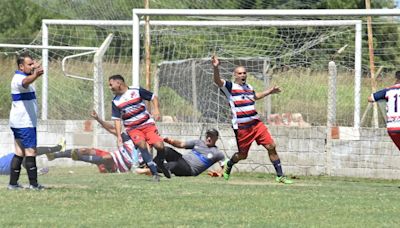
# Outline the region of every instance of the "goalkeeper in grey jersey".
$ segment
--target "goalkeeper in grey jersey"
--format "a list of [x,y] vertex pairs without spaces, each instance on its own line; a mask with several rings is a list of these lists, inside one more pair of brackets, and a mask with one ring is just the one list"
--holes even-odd
[[[165,159],[166,165],[175,176],[196,176],[205,171],[214,164],[218,162],[222,165],[224,160],[224,154],[217,149],[216,144],[217,139],[218,141],[219,134],[217,130],[213,129],[206,130],[205,140],[192,140],[184,142],[182,141],[169,138],[164,138],[164,142],[165,142],[177,148],[189,149],[188,153],[184,154],[181,154],[174,149],[170,147],[165,147]],[[222,169],[216,171],[210,171],[208,175],[217,176],[222,173]],[[149,170],[143,169],[137,173],[144,173],[148,174]],[[160,159],[156,156],[154,159],[156,161]]]

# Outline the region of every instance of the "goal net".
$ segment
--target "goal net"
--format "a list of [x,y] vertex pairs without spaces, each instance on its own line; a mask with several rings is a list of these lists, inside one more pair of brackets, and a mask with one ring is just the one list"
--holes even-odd
[[[342,92],[336,98],[337,110],[336,117],[337,123],[342,126],[353,126],[354,120],[355,33],[355,24],[347,22],[313,21],[250,21],[243,23],[230,21],[213,23],[200,21],[198,25],[183,25],[179,21],[164,23],[150,23],[151,49],[151,58],[156,65],[154,90],[158,91],[163,116],[168,116],[168,120],[183,123],[230,123],[231,113],[225,98],[213,82],[213,72],[211,64],[211,56],[216,55],[221,61],[220,70],[222,79],[232,80],[232,72],[236,66],[241,65],[247,68],[248,76],[247,82],[260,92],[273,85],[279,85],[283,90],[282,94],[270,96],[266,100],[257,102],[256,107],[263,120],[275,125],[325,126],[327,122],[328,80],[328,63],[333,60],[338,68],[337,89]],[[144,42],[144,31],[141,26],[140,37],[141,50],[140,57],[142,62],[145,55],[143,46]],[[361,91],[366,94],[370,91]]]
[[[317,21],[314,25],[308,21],[247,21],[241,23],[233,21],[227,22],[223,25],[217,25],[218,21],[199,21],[200,25],[180,25],[178,20],[167,25],[162,21],[150,21],[151,76],[153,84],[151,88],[160,98],[161,111],[165,121],[184,123],[230,123],[230,113],[226,100],[212,81],[212,69],[210,61],[212,55],[217,55],[221,61],[220,72],[224,79],[231,80],[234,67],[238,65],[244,65],[248,71],[248,82],[253,85],[256,91],[261,91],[272,85],[278,85],[283,89],[283,93],[257,102],[257,109],[262,118],[272,124],[283,124],[326,125],[327,117],[328,85],[328,62],[334,60],[338,68],[338,90],[343,91],[336,97],[337,108],[336,119],[338,124],[344,126],[352,126],[354,117],[354,100],[355,28],[354,23],[344,22]],[[89,50],[66,50],[48,49],[48,119],[86,119],[93,108],[93,81],[84,79],[93,79],[93,53],[83,54]],[[71,22],[48,24],[48,46],[99,47],[110,33],[114,34],[113,40],[105,53],[102,64],[104,79],[103,85],[106,117],[110,116],[110,102],[112,95],[108,88],[107,77],[113,74],[122,74],[130,85],[132,82],[132,25],[128,20],[123,24],[111,21],[94,21],[93,25],[77,25]],[[140,85],[145,87],[145,68],[144,27],[142,22],[140,29]],[[43,38],[41,34],[30,44],[41,45]],[[31,50],[37,59],[41,59],[41,50]],[[39,102],[41,102],[42,86],[37,84]],[[71,75],[81,77],[78,79],[64,76]],[[365,96],[370,91],[361,91]],[[341,54],[336,53],[343,48]]]
[[[104,107],[100,107],[106,111],[105,116],[110,116],[111,108],[111,100],[113,95],[108,88],[108,81],[105,79],[112,74],[120,74],[125,76],[129,85],[131,81],[132,32],[132,27],[128,20],[125,26],[117,23],[100,21],[94,21],[89,25],[80,25],[83,21],[73,20],[67,20],[63,22],[54,22],[47,24],[47,35],[43,36],[43,31],[29,44],[33,46],[42,46],[44,37],[46,38],[48,46],[57,46],[62,48],[54,48],[48,49],[47,88],[43,88],[43,77],[35,83],[40,110],[43,113],[44,108],[47,113],[47,119],[64,120],[82,120],[90,118],[90,114],[95,108],[94,100],[104,100]],[[96,51],[107,38],[110,34],[114,34],[112,40],[105,52],[101,64],[101,73],[104,78],[101,83],[104,93],[101,98],[94,95],[94,79],[95,65],[94,58]],[[16,55],[24,51],[28,50],[35,59],[40,60],[44,63],[44,59],[42,59],[42,49],[29,48],[25,49],[16,49],[8,55]],[[15,63],[10,63],[10,69],[8,69],[8,74],[12,74],[15,69]],[[42,106],[43,100],[47,101],[46,108]],[[41,92],[46,91],[46,96]],[[72,49],[61,49],[70,47]]]

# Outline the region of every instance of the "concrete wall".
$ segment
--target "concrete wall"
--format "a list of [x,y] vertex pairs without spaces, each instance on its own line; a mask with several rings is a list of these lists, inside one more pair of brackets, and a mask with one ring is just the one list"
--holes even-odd
[[[340,127],[338,134],[334,136],[335,139],[327,139],[327,127],[304,127],[269,126],[270,131],[275,140],[285,173],[295,175],[321,175],[344,176],[395,179],[400,179],[400,153],[387,134],[385,129],[376,129],[364,128],[357,132],[350,128]],[[93,121],[40,121],[38,129],[38,146],[50,146],[58,143],[60,137],[65,137],[67,141],[67,148],[78,147],[95,147],[106,150],[114,150],[116,143],[116,138],[101,128]],[[274,169],[264,148],[254,143],[252,147],[247,160],[242,161],[234,167],[236,171],[252,171],[274,173]],[[198,139],[204,132],[207,127],[203,125],[164,123],[157,123],[160,134],[164,137],[171,137],[182,140]],[[232,129],[227,125],[213,126],[219,129],[221,137],[217,144],[221,151],[230,156],[238,150]],[[0,120],[0,155],[14,151],[13,137],[8,125],[8,120]],[[69,159],[59,159],[48,162],[45,156],[40,156],[38,160],[41,165],[50,166],[65,166],[88,165],[82,162],[76,162]],[[184,153],[184,150],[179,150]]]

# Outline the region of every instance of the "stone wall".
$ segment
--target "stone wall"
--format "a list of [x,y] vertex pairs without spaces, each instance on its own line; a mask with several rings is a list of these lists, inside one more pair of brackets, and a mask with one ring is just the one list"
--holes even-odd
[[[392,142],[385,129],[362,128],[359,132],[351,128],[341,127],[333,139],[327,139],[327,127],[302,127],[270,126],[270,131],[275,140],[285,173],[292,175],[324,175],[395,179],[400,179],[400,155],[399,151]],[[67,148],[78,147],[95,147],[105,150],[115,150],[116,138],[101,128],[93,121],[40,121],[38,129],[38,146],[50,146],[58,143],[61,137],[65,137],[67,141]],[[164,137],[170,137],[182,140],[196,139],[203,135],[207,127],[201,124],[163,123],[157,123],[160,134]],[[242,161],[235,166],[234,171],[252,171],[274,173],[274,169],[269,160],[265,148],[254,143],[249,153],[248,159]],[[221,151],[230,156],[237,151],[236,141],[232,129],[227,125],[211,126],[220,129],[220,139],[217,144]],[[14,151],[13,137],[8,125],[8,120],[0,120],[0,155]],[[50,166],[67,166],[84,165],[84,162],[75,162],[69,159],[59,159],[48,162],[45,156],[41,156],[37,159],[41,165]],[[179,151],[185,153],[184,149]]]

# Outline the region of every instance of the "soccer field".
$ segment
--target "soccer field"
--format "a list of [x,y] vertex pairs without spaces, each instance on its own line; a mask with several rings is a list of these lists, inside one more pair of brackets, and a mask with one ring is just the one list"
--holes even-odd
[[[294,185],[284,185],[275,183],[272,175],[257,173],[234,173],[229,181],[204,175],[197,177],[174,177],[169,180],[163,177],[160,183],[152,183],[149,177],[133,174],[99,174],[94,166],[84,167],[62,168],[52,167],[49,173],[39,177],[40,183],[52,188],[41,192],[25,190],[19,191],[10,191],[6,189],[8,176],[0,176],[0,203],[0,223],[2,227],[122,227],[258,227],[392,227],[400,225],[400,203],[399,199],[400,189],[400,181],[323,177],[296,177]],[[21,183],[26,185],[27,177],[24,173],[21,177]]]

